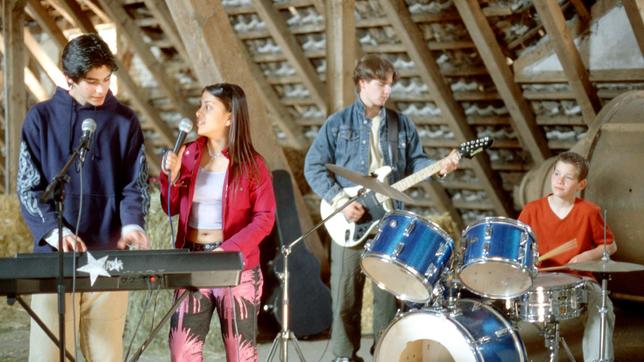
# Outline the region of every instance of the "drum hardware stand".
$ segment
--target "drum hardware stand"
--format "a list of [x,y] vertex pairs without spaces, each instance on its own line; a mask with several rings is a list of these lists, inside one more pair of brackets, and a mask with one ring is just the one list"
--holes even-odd
[[351,198],[329,215],[300,237],[289,243],[281,247],[281,253],[283,256],[284,262],[282,275],[280,277],[282,284],[282,310],[281,321],[282,329],[276,336],[273,342],[268,356],[266,362],[271,361],[279,343],[280,349],[281,362],[288,362],[288,343],[292,340],[295,344],[295,348],[301,362],[306,361],[303,354],[296,337],[293,332],[289,330],[289,294],[288,290],[289,284],[288,257],[291,253],[294,246],[307,237],[320,227],[327,221],[344,209],[350,204],[355,201],[369,191],[366,187],[362,186],[359,190],[356,195]]
[[[608,361],[605,355],[606,349],[606,317],[607,311],[606,304],[608,291],[607,288],[607,273],[602,273],[601,301],[601,305],[599,310],[600,318],[600,332],[599,355],[600,357],[599,362]],[[606,238],[607,230],[607,211],[608,210],[604,209],[604,220],[603,237],[604,235],[603,244],[603,254],[601,260],[603,262],[607,262],[609,259],[607,248]]]
[[560,326],[558,321],[554,320],[554,317],[551,317],[551,320],[547,322],[543,325],[543,329],[544,339],[545,345],[549,352],[549,361],[554,362],[558,361],[559,345],[561,343],[567,356],[570,361],[575,362],[576,361],[567,344],[563,336],[560,335]]

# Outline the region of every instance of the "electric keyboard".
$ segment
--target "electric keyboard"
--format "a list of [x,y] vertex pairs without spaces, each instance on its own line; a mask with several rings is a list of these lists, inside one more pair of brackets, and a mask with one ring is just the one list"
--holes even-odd
[[[128,290],[195,288],[210,288],[232,286],[239,284],[242,265],[241,255],[237,252],[192,252],[186,249],[173,249],[167,250],[89,251],[96,261],[92,265],[101,265],[110,276],[98,276],[92,286],[90,274],[76,270],[76,290],[78,292]],[[19,254],[13,258],[0,258],[0,295],[15,295],[45,293],[57,293],[56,279],[58,274],[58,253],[38,253],[36,254]],[[64,253],[64,283],[66,292],[72,292],[73,253]],[[76,253],[76,269],[88,265],[87,252]]]

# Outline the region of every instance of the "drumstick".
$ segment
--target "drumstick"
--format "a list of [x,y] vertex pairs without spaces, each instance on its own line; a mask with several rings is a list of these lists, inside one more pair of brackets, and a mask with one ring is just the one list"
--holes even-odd
[[576,238],[571,240],[570,240],[547,252],[538,258],[538,262],[549,259],[556,256],[573,249],[576,245]]

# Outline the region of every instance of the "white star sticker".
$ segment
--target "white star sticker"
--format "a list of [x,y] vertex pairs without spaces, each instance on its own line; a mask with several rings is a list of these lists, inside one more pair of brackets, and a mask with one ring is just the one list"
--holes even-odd
[[81,267],[77,268],[77,271],[88,273],[90,275],[91,287],[94,284],[98,276],[103,276],[110,277],[111,275],[106,271],[105,266],[106,261],[109,256],[105,256],[97,260],[87,251],[87,264]]

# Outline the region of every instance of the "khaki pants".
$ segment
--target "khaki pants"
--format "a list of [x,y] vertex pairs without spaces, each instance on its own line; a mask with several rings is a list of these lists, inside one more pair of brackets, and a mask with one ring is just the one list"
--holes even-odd
[[[74,307],[76,312],[75,325],[72,310],[72,294],[65,294],[65,342],[67,350],[74,356],[74,331],[79,331],[79,339],[81,351],[86,361],[123,361],[123,334],[127,310],[128,292],[98,292],[76,293]],[[32,319],[30,333],[29,362],[58,361],[59,354],[58,347]],[[31,300],[31,306],[34,311],[49,328],[54,335],[58,336],[58,299],[56,294],[34,294]]]

